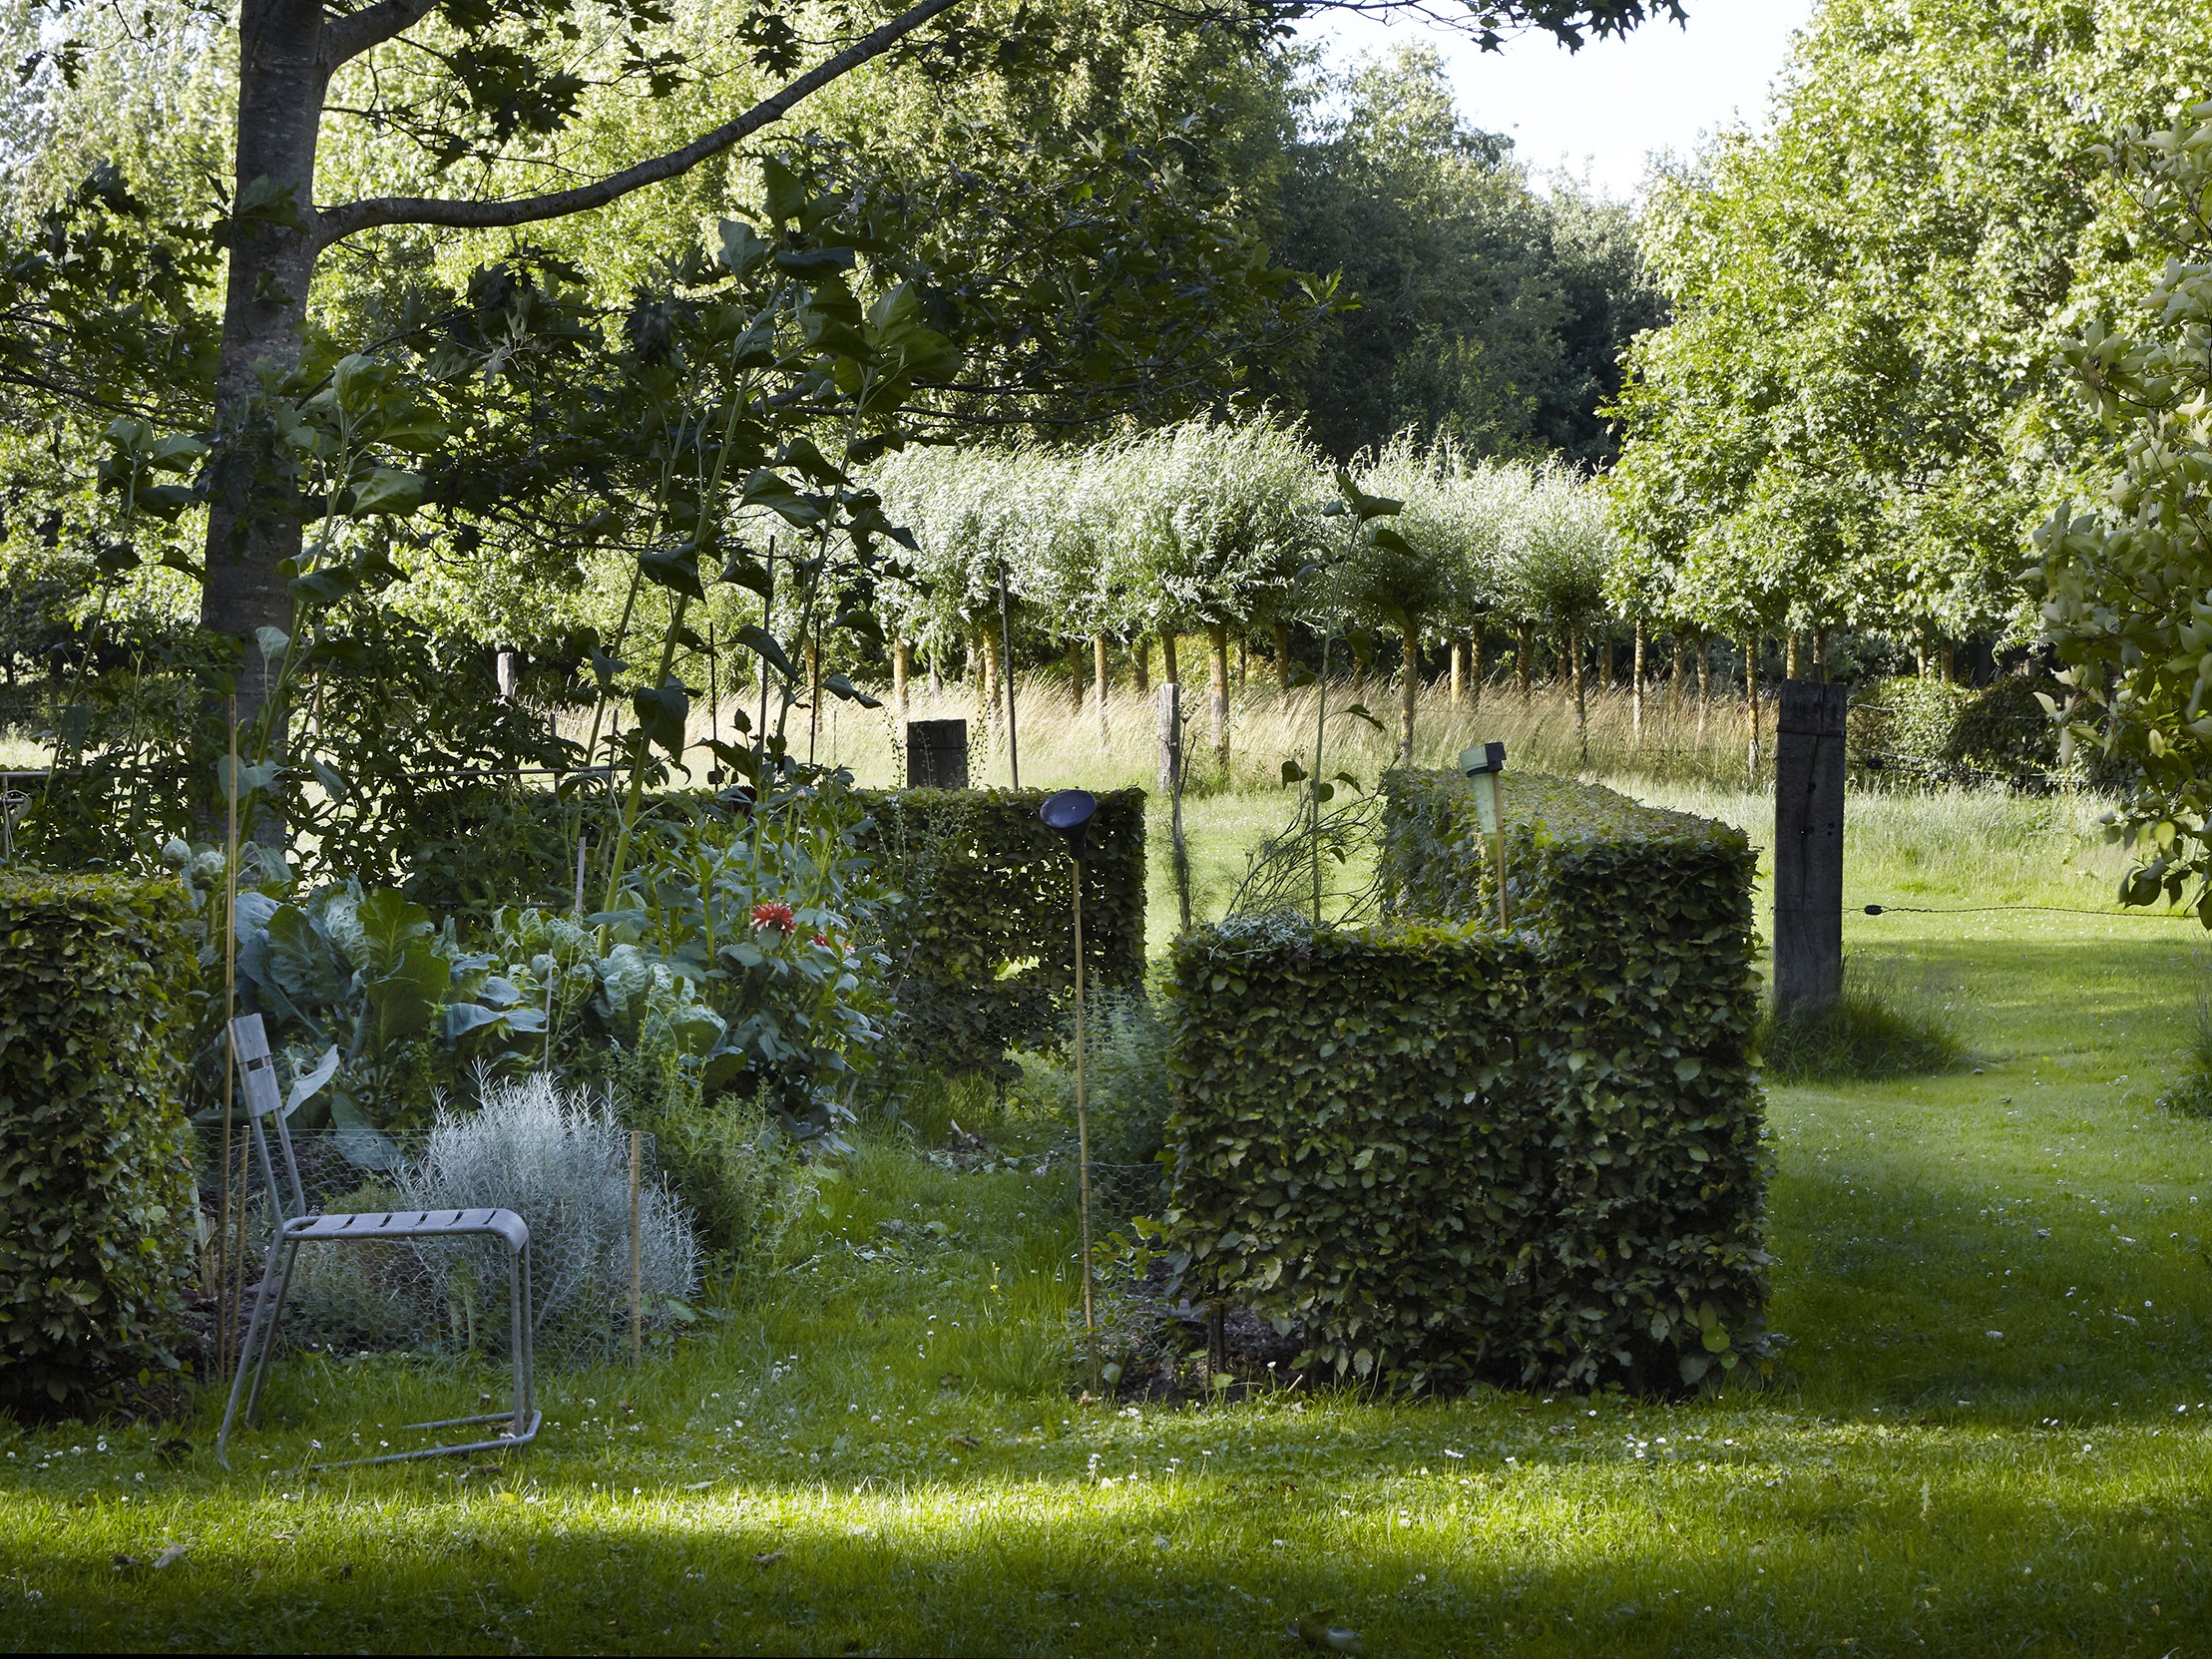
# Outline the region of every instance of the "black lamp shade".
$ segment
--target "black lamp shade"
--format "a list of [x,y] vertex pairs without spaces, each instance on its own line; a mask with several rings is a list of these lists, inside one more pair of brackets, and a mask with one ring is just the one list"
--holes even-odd
[[1087,830],[1098,809],[1097,798],[1088,791],[1077,789],[1056,792],[1047,798],[1040,809],[1040,819],[1047,827],[1066,838],[1072,857],[1081,862],[1085,856]]
[[1463,752],[1460,761],[1462,772],[1470,776],[1502,773],[1506,767],[1506,748],[1504,743],[1495,741],[1469,748]]

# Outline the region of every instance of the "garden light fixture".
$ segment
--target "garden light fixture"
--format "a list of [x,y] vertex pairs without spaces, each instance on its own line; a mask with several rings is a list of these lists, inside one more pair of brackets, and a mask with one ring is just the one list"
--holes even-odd
[[1503,805],[1503,780],[1506,764],[1506,747],[1503,742],[1491,741],[1468,748],[1460,757],[1461,771],[1478,784],[1475,792],[1480,828],[1492,839],[1499,901],[1499,921],[1502,928],[1511,926],[1507,889]]
[[1040,821],[1065,839],[1073,862],[1073,907],[1076,1096],[1079,1137],[1079,1178],[1084,1266],[1084,1307],[1091,1376],[1090,1394],[1097,1398],[1101,1385],[1095,1310],[1090,1168],[1086,1092],[1086,1027],[1082,893],[1088,827],[1098,811],[1098,801],[1092,793],[1080,789],[1059,791],[1047,798],[1040,810]]

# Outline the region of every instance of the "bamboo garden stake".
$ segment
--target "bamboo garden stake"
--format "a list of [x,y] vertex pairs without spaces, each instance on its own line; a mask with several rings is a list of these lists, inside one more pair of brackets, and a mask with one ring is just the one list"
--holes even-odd
[[1088,828],[1098,808],[1096,797],[1084,790],[1064,790],[1051,795],[1040,809],[1040,821],[1066,839],[1072,859],[1073,895],[1075,1031],[1080,1206],[1084,1280],[1084,1310],[1090,1377],[1090,1398],[1101,1398],[1102,1383],[1095,1306],[1092,1210],[1086,1083],[1086,1023],[1082,891]]

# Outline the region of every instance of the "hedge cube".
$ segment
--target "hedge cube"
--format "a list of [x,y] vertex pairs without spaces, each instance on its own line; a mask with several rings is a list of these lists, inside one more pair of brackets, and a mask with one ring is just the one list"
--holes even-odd
[[168,881],[0,872],[0,1403],[64,1406],[119,1381],[175,1368],[174,1319],[192,1264],[196,1203],[183,1092],[197,975],[190,914],[182,888]]
[[1738,830],[1644,807],[1604,789],[1522,773],[1509,779],[1506,841],[1512,929],[1497,928],[1495,875],[1472,788],[1456,775],[1401,772],[1387,777],[1382,880],[1390,922],[1365,930],[1318,929],[1291,917],[1236,921],[1186,937],[1175,949],[1171,1005],[1174,1185],[1164,1231],[1192,1294],[1242,1303],[1309,1338],[1309,1362],[1338,1374],[1387,1374],[1408,1386],[1525,1385],[1674,1389],[1766,1353],[1763,1101],[1750,1050],[1757,1010],[1752,903],[1755,855]]

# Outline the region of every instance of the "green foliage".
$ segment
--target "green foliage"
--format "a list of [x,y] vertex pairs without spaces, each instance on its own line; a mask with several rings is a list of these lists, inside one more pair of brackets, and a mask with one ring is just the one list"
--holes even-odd
[[2160,1106],[2180,1116],[2212,1120],[2212,1001],[2200,1001],[2194,1012],[2179,1074],[2157,1101]]
[[2135,851],[2139,866],[2121,884],[2125,903],[2178,902],[2194,882],[2197,913],[2212,927],[2212,628],[2203,600],[2212,563],[2212,424],[2206,420],[2212,373],[2207,363],[2208,308],[2212,308],[2212,229],[2203,207],[2212,190],[2212,104],[2200,104],[2162,130],[2127,132],[2103,157],[2138,203],[2132,232],[2149,250],[2167,257],[2163,273],[2118,317],[2078,307],[2064,352],[2084,402],[2120,449],[2104,478],[2082,481],[2095,506],[2062,505],[2035,538],[2043,556],[2043,625],[2065,666],[2059,677],[2083,700],[2073,736],[2136,774],[2113,827]]
[[2063,708],[2070,693],[2066,685],[2049,675],[2008,673],[1978,690],[1934,677],[1898,676],[1873,683],[1851,709],[1848,730],[1849,748],[1855,763],[1914,782],[2002,780],[2037,785],[2065,776],[2078,783],[2111,786],[2124,782],[2127,764],[2091,744],[2075,743],[2069,760],[2063,729],[2051,710]]
[[1995,7],[1977,0],[1826,0],[1800,36],[1767,132],[1725,136],[1653,193],[1643,245],[1675,315],[1632,347],[1617,489],[1620,527],[1664,616],[1727,632],[1852,626],[1912,639],[2031,628],[2017,549],[2087,437],[2052,380],[2065,307],[2148,279],[2132,205],[2096,180],[2095,145],[2128,121],[2161,121],[2202,82],[2203,14],[2182,0],[2027,0]]
[[1398,916],[1441,918],[1349,933],[1278,918],[1235,921],[1177,943],[1172,1002],[1175,1188],[1165,1227],[1192,1293],[1244,1302],[1285,1331],[1302,1322],[1313,1358],[1342,1374],[1391,1374],[1419,1388],[1493,1381],[1672,1389],[1766,1354],[1762,1098],[1751,1064],[1753,852],[1739,831],[1638,805],[1604,789],[1521,774],[1511,778],[1508,841],[1516,929],[1503,935],[1483,921],[1496,905],[1473,793],[1459,776],[1400,772],[1387,776],[1383,890]]
[[1911,779],[1946,777],[1961,717],[1974,698],[1972,689],[1935,676],[1896,676],[1875,682],[1856,698],[1848,719],[1848,748],[1854,762],[1882,771],[1896,771]]
[[188,905],[174,882],[0,872],[0,1403],[51,1407],[118,1381],[176,1368],[172,1322],[192,1260],[196,1207],[183,1093],[195,972]]
[[1281,189],[1277,254],[1303,269],[1340,272],[1348,306],[1327,319],[1316,361],[1291,376],[1321,448],[1340,460],[1406,432],[1422,441],[1449,440],[1476,455],[1527,456],[1554,449],[1583,464],[1603,464],[1614,448],[1598,409],[1619,389],[1619,354],[1636,331],[1659,321],[1664,305],[1641,269],[1630,208],[1588,200],[1561,179],[1540,193],[1504,136],[1474,130],[1457,110],[1444,59],[1434,47],[1421,44],[1314,77],[1297,88],[1299,127]]
[[[498,1066],[541,1042],[547,1016],[529,983],[519,984],[492,957],[465,950],[450,918],[435,926],[430,912],[389,887],[369,890],[352,881],[325,885],[291,900],[248,889],[236,897],[236,965],[240,1013],[261,1013],[273,1043],[297,1043],[311,1054],[334,1052],[339,1066],[329,1086],[301,1108],[298,1126],[340,1129],[339,1144],[380,1168],[390,1165],[390,1150],[375,1137],[378,1129],[427,1127],[434,1091],[453,1087],[479,1064]],[[220,1008],[211,1008],[209,1048],[220,1054]]]
[[739,1279],[773,1265],[785,1237],[813,1200],[814,1182],[802,1155],[778,1123],[774,1106],[755,1097],[729,1092],[709,1104],[694,1095],[685,1100],[671,1093],[660,1110],[641,1114],[638,1120],[653,1131],[658,1164],[684,1200],[703,1241]]
[[[1157,1008],[1142,990],[1109,992],[1089,1001],[1086,1051],[1086,1105],[1092,1160],[1105,1164],[1132,1166],[1153,1163],[1164,1145],[1169,1099],[1160,1084],[1168,1066],[1168,1032]],[[1071,1054],[1045,1056],[1025,1067],[1024,1088],[1060,1128],[1072,1133],[1076,1122],[1075,1078]]]
[[[293,740],[287,764],[257,763],[244,751],[243,780],[253,792],[243,818],[250,834],[255,803],[274,807],[292,830],[292,863],[309,880],[397,884],[440,912],[466,910],[479,917],[519,895],[494,891],[488,868],[544,869],[557,892],[564,854],[558,842],[513,815],[515,770],[574,766],[577,746],[555,735],[547,711],[577,706],[577,686],[556,667],[539,667],[525,678],[527,702],[500,697],[489,652],[457,633],[421,626],[374,605],[351,604],[316,617],[297,652],[313,662],[308,727]],[[128,666],[51,685],[52,712],[38,723],[75,762],[33,797],[18,834],[27,855],[56,866],[123,865],[142,860],[169,838],[198,839],[222,818],[223,742],[208,699],[237,677],[236,654],[218,637],[192,629],[134,642]]]
[[[1055,1041],[1066,1032],[1073,996],[1072,869],[1065,841],[1038,820],[1045,791],[903,790],[860,793],[871,817],[861,845],[878,855],[900,896],[886,929],[902,950],[893,972],[903,1041],[918,1062],[952,1071],[1000,1070],[1008,1047]],[[1102,794],[1088,836],[1083,903],[1087,986],[1103,992],[1140,988],[1144,971],[1145,888],[1143,791],[1130,789]]]

